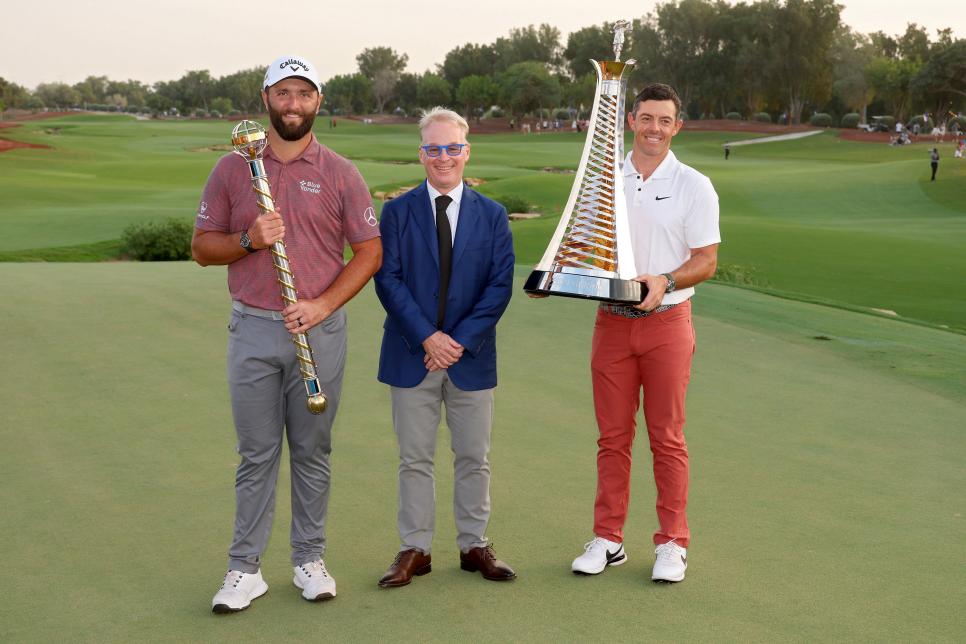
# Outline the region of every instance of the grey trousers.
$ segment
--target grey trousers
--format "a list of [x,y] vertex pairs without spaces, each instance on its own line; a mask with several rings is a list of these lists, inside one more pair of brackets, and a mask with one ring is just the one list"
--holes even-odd
[[493,389],[477,391],[462,391],[453,384],[444,370],[428,373],[420,385],[411,388],[391,387],[393,422],[399,445],[399,491],[397,523],[401,542],[401,550],[416,549],[428,554],[431,550],[435,521],[435,487],[434,464],[436,440],[441,418],[441,406],[445,404],[447,425],[451,435],[451,446],[454,456],[454,485],[453,504],[458,546],[462,552],[488,544],[484,535],[490,513],[489,487],[490,469],[488,458],[493,407]]
[[306,333],[316,362],[320,382],[328,400],[328,407],[322,415],[313,415],[307,409],[305,391],[291,337],[279,315],[274,320],[249,312],[239,312],[237,304],[232,311],[229,327],[227,371],[232,409],[237,437],[237,450],[241,457],[236,473],[236,510],[232,544],[229,550],[229,569],[250,573],[257,571],[271,531],[275,506],[275,491],[284,436],[288,440],[291,475],[291,559],[294,567],[320,558],[325,551],[325,525],[330,479],[331,432],[340,397],[346,354],[346,313],[340,309]]

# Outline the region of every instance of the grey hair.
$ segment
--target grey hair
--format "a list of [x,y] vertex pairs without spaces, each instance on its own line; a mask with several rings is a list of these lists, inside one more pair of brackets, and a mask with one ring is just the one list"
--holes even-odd
[[469,131],[469,126],[466,120],[459,114],[449,109],[437,105],[425,113],[419,121],[419,128],[421,137],[426,128],[430,126],[432,123],[446,121],[453,123],[459,127],[465,139]]

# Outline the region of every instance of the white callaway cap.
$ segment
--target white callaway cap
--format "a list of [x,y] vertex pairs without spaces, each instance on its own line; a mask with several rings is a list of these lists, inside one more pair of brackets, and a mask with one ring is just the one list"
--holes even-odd
[[321,94],[322,90],[314,64],[303,57],[297,56],[283,56],[271,63],[267,69],[264,79],[263,89],[266,89],[286,78],[295,77],[301,78],[313,84]]

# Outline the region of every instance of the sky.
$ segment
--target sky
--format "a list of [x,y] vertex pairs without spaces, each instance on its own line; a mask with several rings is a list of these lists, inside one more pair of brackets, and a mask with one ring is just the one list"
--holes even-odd
[[[149,83],[180,78],[186,71],[206,69],[215,77],[266,64],[283,55],[300,55],[315,63],[323,81],[335,75],[356,72],[356,55],[367,47],[388,46],[410,57],[407,71],[420,73],[441,63],[449,50],[467,43],[489,43],[518,27],[549,22],[560,30],[563,44],[570,32],[607,21],[640,17],[653,10],[658,0],[638,0],[604,12],[594,0],[486,0],[445,4],[439,0],[287,1],[273,5],[265,0],[163,0],[152,2],[105,0],[90,3],[73,0],[10,3],[2,10],[3,28],[0,40],[0,77],[31,89],[44,82],[76,83],[91,75],[105,75],[114,80],[134,79]],[[951,27],[955,38],[966,38],[966,13],[960,0],[923,0],[900,4],[907,11],[890,11],[882,0],[843,0],[842,22],[861,32],[903,33],[909,21],[926,27],[933,40],[936,29]],[[443,6],[458,8],[441,12]]]

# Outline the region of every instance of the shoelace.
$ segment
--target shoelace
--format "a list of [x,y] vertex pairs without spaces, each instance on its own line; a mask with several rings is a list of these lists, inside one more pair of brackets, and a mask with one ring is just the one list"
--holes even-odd
[[301,565],[300,567],[307,576],[311,578],[313,572],[320,574],[323,577],[328,577],[327,571],[321,560],[310,562],[310,563]]
[[676,561],[676,557],[678,557],[677,551],[679,547],[672,541],[656,546],[655,553],[660,560],[671,561]]
[[221,587],[223,589],[227,588],[229,585],[236,588],[243,578],[245,573],[239,571],[229,570],[226,574],[225,578]]
[[595,537],[594,539],[584,545],[586,551],[588,552],[598,547],[604,549],[606,552],[606,546],[603,539],[599,537]]

